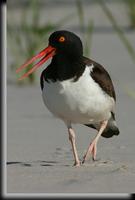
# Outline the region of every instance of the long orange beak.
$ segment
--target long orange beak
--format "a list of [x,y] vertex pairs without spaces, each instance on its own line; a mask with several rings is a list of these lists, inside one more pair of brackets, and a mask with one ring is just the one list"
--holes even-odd
[[21,80],[30,75],[31,74],[44,63],[50,58],[54,56],[55,54],[56,49],[53,47],[49,45],[48,47],[44,49],[39,53],[26,62],[20,67],[16,70],[16,73],[18,73],[23,69],[25,68],[36,60],[40,58],[42,58],[39,62],[34,65],[29,71],[19,78],[19,80]]

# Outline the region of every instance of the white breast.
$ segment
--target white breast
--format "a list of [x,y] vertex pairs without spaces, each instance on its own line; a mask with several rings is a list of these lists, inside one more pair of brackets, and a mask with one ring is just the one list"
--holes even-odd
[[70,121],[73,123],[83,123],[98,122],[105,119],[109,119],[110,117],[110,111],[113,109],[114,105],[114,101],[111,97],[104,93],[97,83],[91,78],[90,73],[92,70],[93,66],[87,66],[84,72],[80,78],[75,82],[73,82],[73,79],[68,80],[60,82],[60,81],[55,82],[51,82],[51,80],[49,83],[44,81],[44,86],[42,96],[43,94],[43,99],[45,104],[52,113],[58,117],[64,120]]

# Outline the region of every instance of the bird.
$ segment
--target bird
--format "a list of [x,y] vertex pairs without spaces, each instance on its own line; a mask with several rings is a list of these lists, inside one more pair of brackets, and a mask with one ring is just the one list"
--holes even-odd
[[[40,58],[40,60],[29,70],[18,79],[21,80],[27,77],[42,65],[46,63],[49,59],[51,64],[47,64],[41,74],[40,79],[40,85],[41,87],[43,100],[45,105],[52,114],[63,121],[66,125],[69,138],[69,140],[71,143],[74,161],[74,166],[79,166],[83,164],[87,161],[91,155],[94,162],[96,160],[97,148],[97,144],[100,137],[110,138],[115,135],[119,135],[120,131],[116,123],[115,114],[116,96],[113,83],[109,74],[105,68],[100,64],[91,59],[84,56],[83,53],[83,45],[81,40],[79,36],[72,32],[67,30],[57,30],[50,34],[48,41],[48,46],[17,69],[15,73],[18,73],[25,68]],[[97,133],[93,140],[90,143],[82,159],[79,158],[76,145],[76,137],[75,132],[72,126],[74,124],[81,124],[88,127],[95,129]]]

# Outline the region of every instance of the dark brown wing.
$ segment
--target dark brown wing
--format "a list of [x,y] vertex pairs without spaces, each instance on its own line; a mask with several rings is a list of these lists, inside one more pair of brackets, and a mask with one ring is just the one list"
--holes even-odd
[[114,87],[111,79],[110,76],[106,70],[99,64],[92,60],[85,57],[84,58],[84,63],[88,66],[92,65],[93,63],[93,67],[94,66],[92,70],[91,75],[95,82],[99,84],[99,85],[109,96],[114,98],[115,102],[116,101],[116,97]]

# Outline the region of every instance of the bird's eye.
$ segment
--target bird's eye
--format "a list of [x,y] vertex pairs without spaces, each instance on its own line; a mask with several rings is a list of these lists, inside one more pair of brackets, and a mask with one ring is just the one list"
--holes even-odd
[[64,42],[65,41],[65,37],[63,36],[62,35],[59,39],[59,42]]

